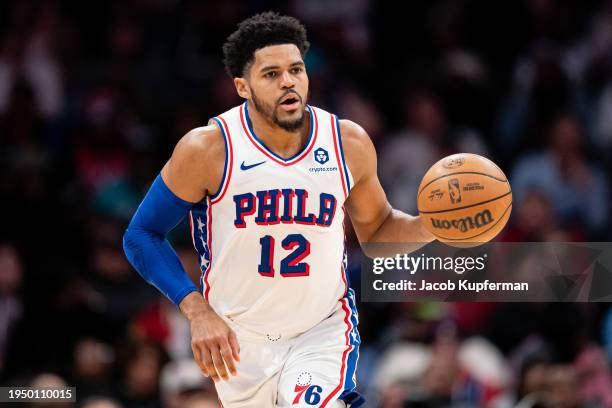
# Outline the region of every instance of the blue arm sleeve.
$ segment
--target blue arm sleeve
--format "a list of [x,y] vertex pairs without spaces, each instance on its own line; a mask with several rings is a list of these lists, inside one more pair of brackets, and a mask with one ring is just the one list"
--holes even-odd
[[133,217],[123,237],[123,245],[126,256],[132,265],[146,281],[154,286],[173,302],[178,305],[188,293],[198,290],[184,270],[176,253],[166,238],[167,233],[173,229],[185,216],[194,204],[183,200],[172,193],[159,175],[153,183]]

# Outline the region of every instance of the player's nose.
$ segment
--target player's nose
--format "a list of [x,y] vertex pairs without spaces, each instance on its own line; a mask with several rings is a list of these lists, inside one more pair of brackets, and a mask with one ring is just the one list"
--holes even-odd
[[281,86],[283,89],[295,87],[295,82],[292,76],[289,72],[286,71],[282,73],[281,78]]

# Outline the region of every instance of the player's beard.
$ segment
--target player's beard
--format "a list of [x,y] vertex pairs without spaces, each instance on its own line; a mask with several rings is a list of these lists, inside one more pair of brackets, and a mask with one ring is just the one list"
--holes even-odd
[[[278,103],[273,107],[258,98],[253,90],[251,90],[252,101],[255,108],[265,119],[273,123],[283,129],[289,132],[294,132],[300,129],[303,125],[305,121],[305,101],[300,98],[301,104],[301,113],[299,117],[295,119],[281,120],[276,113],[278,107]],[[286,95],[285,93],[279,100]]]

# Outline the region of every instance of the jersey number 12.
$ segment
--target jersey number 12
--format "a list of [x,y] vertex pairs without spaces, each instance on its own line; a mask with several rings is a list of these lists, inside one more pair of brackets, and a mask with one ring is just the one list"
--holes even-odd
[[[282,240],[281,245],[284,250],[294,250],[282,259],[280,265],[280,274],[284,277],[309,276],[309,264],[301,261],[310,254],[310,242],[301,234],[289,234]],[[266,235],[260,239],[261,249],[261,260],[257,270],[262,276],[273,277],[275,272],[274,267],[274,261],[275,241],[272,236]]]

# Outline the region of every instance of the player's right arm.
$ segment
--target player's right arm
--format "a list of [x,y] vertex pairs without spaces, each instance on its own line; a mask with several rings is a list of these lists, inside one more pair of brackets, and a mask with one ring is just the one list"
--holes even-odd
[[232,374],[236,374],[235,361],[239,361],[239,347],[235,334],[214,311],[199,292],[184,270],[176,254],[165,237],[186,215],[193,205],[208,195],[214,194],[221,184],[225,159],[224,140],[216,124],[192,130],[178,142],[170,159],[163,168],[137,210],[124,236],[124,249],[131,263],[141,275],[177,305],[190,322],[194,357],[204,374],[211,376],[213,380],[228,379],[228,369]]

